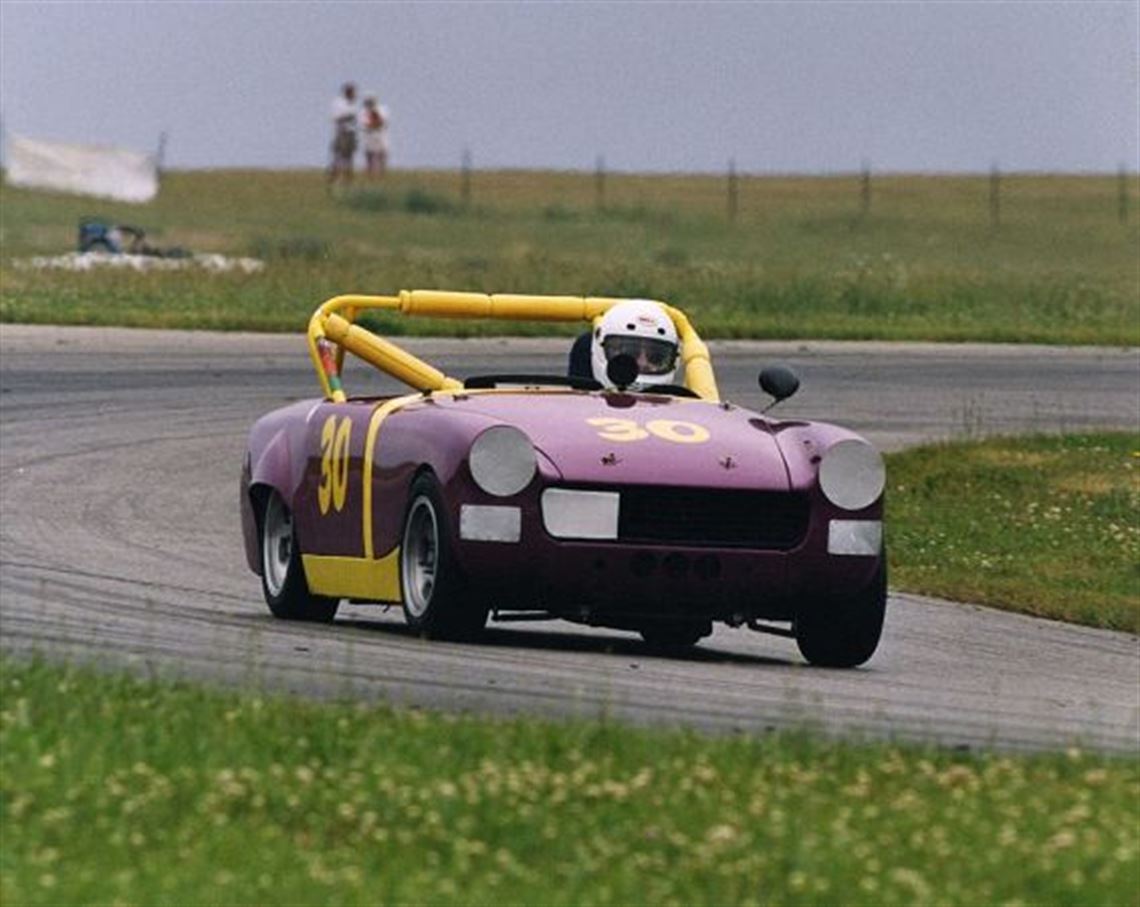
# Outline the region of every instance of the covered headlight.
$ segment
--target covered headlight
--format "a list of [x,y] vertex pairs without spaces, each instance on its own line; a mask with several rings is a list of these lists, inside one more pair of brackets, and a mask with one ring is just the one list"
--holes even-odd
[[469,466],[476,484],[486,493],[500,497],[513,495],[523,490],[531,481],[537,468],[536,455],[530,439],[519,429],[509,426],[496,426],[483,431],[473,443],[469,455]]
[[862,440],[848,439],[836,443],[824,454],[819,470],[819,480],[821,489],[828,500],[837,506],[847,510],[860,510],[874,503],[882,494],[885,483],[885,467],[882,457],[874,447]]

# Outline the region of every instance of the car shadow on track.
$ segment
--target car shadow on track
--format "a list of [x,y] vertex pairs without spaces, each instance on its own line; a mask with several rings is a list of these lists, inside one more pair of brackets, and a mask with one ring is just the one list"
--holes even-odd
[[[782,666],[792,666],[795,660],[720,648],[707,639],[693,647],[653,647],[638,638],[536,629],[532,623],[527,629],[491,625],[474,640],[462,642],[431,640],[430,645],[449,646],[470,646],[586,653],[611,655],[627,658],[652,658],[680,662]],[[411,639],[418,639],[417,632],[405,624],[352,617],[336,620],[335,626]]]

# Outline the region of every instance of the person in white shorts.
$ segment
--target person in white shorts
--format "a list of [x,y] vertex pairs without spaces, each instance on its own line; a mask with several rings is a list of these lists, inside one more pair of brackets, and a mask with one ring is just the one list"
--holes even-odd
[[361,126],[366,167],[366,171],[370,179],[377,179],[383,177],[387,169],[388,151],[388,112],[386,106],[378,104],[376,96],[370,94],[365,97],[361,118]]

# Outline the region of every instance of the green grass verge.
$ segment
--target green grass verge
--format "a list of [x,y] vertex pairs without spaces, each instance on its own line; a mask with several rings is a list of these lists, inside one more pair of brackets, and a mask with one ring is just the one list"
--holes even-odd
[[[739,218],[730,224],[725,215],[725,181],[714,177],[610,175],[604,208],[595,204],[593,174],[523,172],[474,174],[472,204],[462,205],[456,173],[395,171],[381,188],[363,188],[342,197],[328,196],[319,172],[207,172],[169,173],[158,200],[144,208],[0,187],[0,321],[300,331],[317,302],[341,292],[387,293],[411,288],[656,297],[681,305],[708,337],[808,338],[812,337],[1122,344],[1140,344],[1140,225],[1117,220],[1115,177],[1010,176],[1004,181],[1003,220],[997,228],[988,222],[986,177],[877,177],[870,215],[860,217],[858,178],[741,178]],[[261,274],[67,272],[22,270],[14,261],[72,250],[79,218],[90,214],[147,227],[155,244],[265,258],[269,266]],[[548,333],[549,327],[394,318],[382,325],[390,333]]]
[[892,588],[982,603],[1036,615],[1101,627],[1140,633],[1140,435],[1106,433],[938,444],[888,455],[887,526]]
[[690,733],[641,731],[604,723],[553,724],[534,720],[492,721],[348,704],[319,704],[135,679],[6,658],[0,660],[3,700],[0,712],[0,896],[5,904],[369,904],[380,903],[545,904],[960,904],[999,903],[1134,904],[1140,880],[1140,765],[1079,752],[1027,757],[957,753],[889,745],[844,745],[801,736],[710,738]]

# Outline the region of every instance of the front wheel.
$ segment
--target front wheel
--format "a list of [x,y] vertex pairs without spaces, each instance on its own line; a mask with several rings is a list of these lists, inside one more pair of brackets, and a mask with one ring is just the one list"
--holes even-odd
[[813,665],[829,667],[853,667],[864,663],[873,655],[881,638],[887,597],[887,576],[886,557],[883,553],[880,568],[865,588],[847,597],[812,603],[802,609],[795,619],[794,630],[797,644],[803,656]]
[[488,608],[465,595],[445,523],[446,513],[437,481],[428,473],[415,479],[410,492],[400,554],[400,573],[404,612],[407,623],[426,637],[453,639],[467,638],[477,634],[485,625]]
[[266,499],[261,520],[262,589],[269,611],[279,619],[318,622],[332,622],[338,608],[339,600],[310,594],[297,544],[292,514],[277,491],[271,491]]

